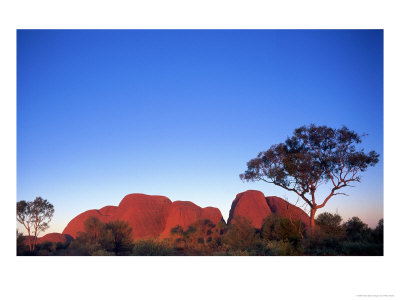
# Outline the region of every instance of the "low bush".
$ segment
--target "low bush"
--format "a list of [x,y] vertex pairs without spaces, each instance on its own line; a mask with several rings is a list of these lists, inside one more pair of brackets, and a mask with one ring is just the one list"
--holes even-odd
[[168,242],[164,241],[146,240],[137,240],[139,241],[135,241],[131,255],[138,256],[165,256],[176,255],[179,253],[174,249],[175,248],[170,246]]

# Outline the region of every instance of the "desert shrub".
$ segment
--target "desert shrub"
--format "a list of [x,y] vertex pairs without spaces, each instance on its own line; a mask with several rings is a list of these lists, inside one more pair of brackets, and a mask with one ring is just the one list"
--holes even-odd
[[287,218],[281,218],[275,215],[271,215],[264,220],[260,233],[263,240],[274,240],[281,241],[286,240],[290,242],[295,248],[299,246],[303,235],[304,229],[304,225],[298,220],[293,221]]
[[305,255],[331,256],[339,255],[343,255],[342,244],[342,239],[335,236],[326,234],[325,232],[317,228],[316,227],[312,234],[311,234],[302,240],[302,248]]
[[105,251],[110,252],[116,255],[129,255],[133,247],[131,235],[132,229],[128,222],[118,220],[105,223],[101,222],[97,217],[89,217],[84,224],[85,232],[79,232],[76,239],[71,245],[70,249],[71,255],[99,255]]
[[189,243],[192,242],[194,234],[196,233],[197,229],[192,225],[190,226],[189,226],[187,230],[183,232],[183,237],[185,241],[185,242]]
[[91,252],[91,256],[114,256],[115,254],[114,252],[110,252],[100,248],[101,249],[94,250]]
[[343,255],[367,256],[379,256],[383,255],[383,245],[381,244],[374,243],[362,241],[344,241],[342,245],[343,249]]
[[210,251],[210,253],[215,252],[225,251],[223,237],[219,236],[217,238],[213,238],[209,237],[207,240],[207,245]]
[[91,255],[88,245],[83,242],[77,236],[77,239],[73,240],[69,245],[67,254],[73,256],[87,256]]
[[265,240],[279,240],[281,239],[280,234],[280,219],[279,217],[274,215],[269,215],[263,222],[260,233],[261,233],[261,238]]
[[56,243],[55,248],[57,250],[62,250],[67,249],[70,243],[70,241],[69,241],[65,243],[59,242]]
[[298,249],[297,251],[290,242],[286,240],[271,240],[266,242],[266,255],[277,256],[282,256],[299,255]]
[[[376,229],[373,231],[357,217],[353,217],[343,224],[343,233],[337,225],[339,222],[337,216],[333,226],[318,226],[313,233],[313,234],[302,241],[304,250],[304,254],[309,255],[383,255],[383,243],[378,242],[379,238],[374,238],[379,235],[381,231],[383,235],[383,222],[379,223]],[[326,224],[327,223],[332,225],[332,219],[329,215],[322,223]],[[330,221],[326,223],[326,219],[330,219]]]
[[39,250],[46,250],[50,252],[54,250],[53,249],[55,250],[55,244],[53,248],[53,243],[49,241],[45,241],[47,242],[42,242],[44,243],[37,244],[36,248]]
[[139,256],[165,256],[176,255],[177,253],[174,248],[170,246],[167,242],[163,241],[147,240],[137,240],[139,241],[135,241],[133,248],[132,255]]
[[80,232],[78,233],[78,237],[81,242],[89,245],[90,244],[100,244],[103,237],[104,237],[105,231],[105,223],[101,222],[97,217],[92,216],[85,220],[84,225],[84,232]]
[[219,235],[223,235],[224,234],[226,229],[227,229],[227,225],[222,219],[216,226],[217,232],[218,230]]
[[127,221],[116,220],[106,223],[105,228],[105,233],[102,239],[100,244],[108,251],[113,252],[117,255],[128,255],[132,251],[133,245],[132,236],[131,238],[132,229]]
[[177,230],[174,229],[173,232],[183,233],[178,235],[172,233],[170,236],[174,242],[175,247],[180,250],[182,250],[191,255],[209,255],[212,249],[215,245],[211,242],[221,236],[220,235],[220,228],[208,219],[201,219],[189,225],[186,231],[182,232],[181,227],[176,226]]
[[384,234],[384,228],[383,219],[380,219],[377,226],[376,227],[372,232],[372,236],[374,240],[375,243],[378,243],[383,244]]
[[18,256],[29,255],[29,248],[25,243],[25,238],[22,233],[17,230],[16,233],[16,248],[17,254]]
[[55,243],[49,242],[51,241],[47,241],[36,245],[34,252],[34,255],[43,256],[55,255],[56,246]]
[[182,236],[184,231],[182,227],[183,226],[178,225],[176,226],[172,228],[171,227],[170,233],[171,235],[175,235]]
[[342,217],[338,214],[337,213],[333,214],[326,212],[323,213],[318,215],[318,216],[315,221],[316,224],[322,232],[329,236],[332,236],[340,238],[344,237],[345,233],[345,229],[344,228],[341,224],[342,220]]
[[228,247],[233,250],[246,250],[252,247],[258,238],[250,220],[242,216],[237,216],[234,218],[234,222],[232,222],[227,230],[223,240]]
[[358,217],[354,217],[350,219],[344,224],[344,226],[346,233],[346,238],[351,241],[359,241],[363,240],[364,241],[368,240],[371,236],[371,231],[367,224],[363,223]]

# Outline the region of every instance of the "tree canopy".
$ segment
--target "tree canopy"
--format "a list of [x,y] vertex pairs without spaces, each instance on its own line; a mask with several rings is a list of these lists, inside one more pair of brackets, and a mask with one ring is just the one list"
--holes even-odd
[[[40,197],[36,197],[34,201],[26,201],[22,200],[17,202],[17,221],[24,226],[27,231],[28,235],[28,242],[30,251],[33,251],[36,245],[38,235],[42,232],[48,229],[49,225],[54,213],[54,207],[51,203],[44,199]],[[31,231],[33,231],[33,244],[31,238]]]
[[[331,197],[341,194],[347,195],[339,190],[361,180],[360,173],[366,171],[368,167],[373,166],[379,161],[379,156],[374,150],[367,153],[362,149],[357,149],[356,145],[361,143],[364,135],[360,135],[344,126],[338,129],[334,129],[326,126],[317,126],[313,124],[295,129],[292,137],[288,137],[285,142],[272,146],[266,151],[260,152],[256,158],[250,160],[247,164],[247,170],[239,176],[244,181],[263,181],[274,184],[287,190],[294,192],[310,206],[310,226],[314,227],[314,218],[316,210],[323,207]],[[330,184],[330,192],[318,205],[315,192],[323,184]]]

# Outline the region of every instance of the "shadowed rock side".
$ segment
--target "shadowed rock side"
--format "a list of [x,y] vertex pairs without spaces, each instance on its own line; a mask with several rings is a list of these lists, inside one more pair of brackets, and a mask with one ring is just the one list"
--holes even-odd
[[163,196],[154,196],[142,194],[131,194],[124,197],[118,206],[106,206],[99,210],[90,210],[83,213],[72,219],[63,231],[64,234],[68,234],[76,238],[78,231],[84,231],[84,223],[87,218],[91,216],[97,216],[101,222],[107,222],[117,220],[128,221],[132,229],[132,238],[139,239],[165,237],[169,235],[171,228],[179,225],[186,229],[191,224],[200,219],[209,219],[216,224],[222,219],[222,215],[219,209],[211,207],[202,208],[189,201],[179,201],[171,202],[171,200]]
[[64,244],[71,241],[73,239],[72,236],[71,236],[67,234],[53,233],[49,233],[40,238],[39,237],[38,244],[46,242],[58,243],[59,242],[63,244]]
[[290,218],[293,220],[301,220],[307,227],[309,224],[309,216],[301,209],[279,197],[273,196],[266,198],[262,192],[253,190],[249,190],[238,194],[232,204],[229,215],[228,224],[234,221],[234,217],[239,215],[247,218],[252,221],[253,227],[260,229],[265,218],[272,214],[274,214],[280,217]]

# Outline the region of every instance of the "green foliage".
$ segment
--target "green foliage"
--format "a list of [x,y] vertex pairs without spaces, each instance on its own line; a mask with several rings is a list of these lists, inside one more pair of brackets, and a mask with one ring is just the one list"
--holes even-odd
[[78,238],[84,243],[88,245],[91,244],[98,244],[102,243],[102,239],[104,238],[106,227],[107,226],[96,217],[92,216],[88,218],[87,218],[84,223],[84,232],[79,232],[78,234]]
[[[78,236],[75,240],[71,242],[68,248],[68,255],[75,256],[89,256],[93,253],[101,249],[99,248],[93,251],[93,248],[83,242]],[[92,250],[92,253],[89,251]]]
[[105,229],[105,233],[104,237],[103,244],[108,251],[112,251],[117,255],[126,255],[130,253],[133,246],[133,242],[131,237],[132,229],[128,222],[124,221],[116,220],[117,221],[112,221],[106,224]]
[[167,242],[163,241],[161,242],[153,240],[139,240],[134,243],[132,254],[132,255],[139,256],[165,256],[176,255],[178,254],[173,247],[170,246]]
[[186,238],[190,238],[197,230],[198,229],[194,226],[193,225],[189,226],[187,230],[183,233],[183,236]]
[[304,254],[309,255],[319,255],[323,256],[342,255],[343,251],[342,243],[342,239],[336,236],[327,234],[323,231],[319,229],[315,229],[313,234],[302,240],[302,244],[304,252]]
[[115,254],[114,252],[110,252],[100,248],[100,249],[93,250],[91,254],[91,256],[114,256]]
[[303,248],[306,255],[374,255],[372,256],[383,255],[383,236],[382,239],[376,238],[381,232],[383,234],[383,219],[373,231],[357,217],[353,217],[344,224],[343,228],[345,235],[341,234],[337,235],[331,234],[327,234],[326,229],[322,227],[315,231],[313,235],[308,237],[302,241]]
[[[315,185],[315,183],[330,181],[332,175],[343,175],[343,171],[349,173],[361,171],[365,171],[369,166],[374,166],[378,161],[379,156],[374,150],[367,154],[362,150],[357,151],[355,145],[361,143],[361,136],[345,127],[338,129],[333,129],[326,126],[316,126],[312,123],[309,127],[304,126],[294,130],[294,135],[281,144],[272,146],[269,150],[260,153],[257,158],[252,160],[247,164],[248,168],[241,176],[242,179],[252,181],[259,180],[265,177],[275,183],[287,188],[294,188],[300,192],[305,194],[310,192],[309,188],[310,184]],[[353,181],[359,181],[360,177],[356,177]],[[346,170],[341,170],[342,166]],[[295,181],[289,179],[296,179]]]
[[304,226],[300,220],[293,221],[287,218],[281,218],[275,215],[271,215],[264,220],[261,230],[261,238],[264,240],[273,240],[282,241],[286,240],[291,243],[294,247],[298,246],[303,235],[304,230]]
[[175,235],[182,236],[184,231],[182,227],[183,226],[178,225],[176,226],[172,228],[171,227],[170,233],[171,235]]
[[[324,207],[328,200],[341,193],[337,191],[348,186],[352,183],[361,181],[360,173],[377,164],[379,160],[379,156],[374,150],[366,154],[363,149],[357,150],[356,145],[362,143],[362,136],[344,126],[338,129],[330,128],[326,126],[317,126],[312,124],[295,129],[292,137],[288,137],[284,143],[273,145],[266,151],[260,152],[258,156],[247,163],[247,170],[239,177],[245,181],[263,181],[274,184],[289,191],[295,192],[311,208],[311,225],[313,220],[316,210]],[[330,191],[319,204],[315,200],[317,188],[323,184],[330,185]]]
[[53,248],[53,243],[49,241],[45,241],[47,242],[44,242],[40,244],[38,244],[37,249],[40,250],[44,250],[50,252],[56,249],[55,248],[54,246]]
[[25,255],[26,255],[29,250],[25,243],[25,238],[22,233],[17,230],[16,233],[16,246],[17,254],[18,256]]
[[[176,249],[184,252],[191,255],[205,255],[210,254],[212,250],[218,247],[218,243],[217,239],[222,234],[220,233],[223,223],[216,226],[213,222],[208,219],[200,219],[193,223],[184,231],[181,226],[177,226],[171,229],[170,234],[170,238],[173,242]],[[213,242],[214,238],[217,241]]]
[[35,236],[38,236],[40,232],[42,232],[48,229],[49,225],[48,224],[51,220],[53,216],[54,212],[54,207],[51,203],[46,200],[41,198],[42,197],[36,197],[31,207],[31,210],[35,220],[34,219],[34,224]]
[[76,253],[83,253],[77,255],[99,255],[102,251],[106,251],[116,255],[128,255],[132,252],[133,243],[131,235],[132,229],[128,222],[118,220],[107,223],[103,223],[97,217],[89,217],[84,224],[85,232],[79,232],[76,240],[72,246]]
[[377,226],[373,231],[372,233],[374,241],[377,243],[379,243],[383,244],[384,230],[383,219],[380,219]]
[[343,237],[345,234],[345,230],[343,226],[341,225],[342,219],[342,217],[338,214],[333,214],[326,212],[325,212],[321,214],[316,218],[316,223],[319,227],[322,232],[329,236],[331,236],[339,238]]
[[[36,237],[38,237],[40,233],[45,231],[49,227],[49,223],[53,217],[54,211],[54,207],[51,203],[44,199],[40,197],[36,197],[34,201],[29,202],[22,200],[17,202],[16,212],[17,220],[20,224],[22,224],[27,231],[29,240],[28,241],[30,252],[34,251],[36,244]],[[32,232],[35,238],[32,246],[30,238]]]
[[299,250],[293,247],[292,243],[286,240],[271,240],[266,243],[266,255],[277,256],[287,256],[298,255],[300,254]]
[[349,240],[354,241],[358,241],[364,239],[368,239],[371,233],[371,231],[368,226],[368,225],[364,223],[357,217],[354,217],[350,219],[344,224],[344,227],[346,232],[346,236]]
[[366,241],[344,241],[342,245],[342,255],[346,255],[367,256],[382,256],[383,254],[383,245],[378,243],[374,243]]
[[246,250],[252,247],[258,239],[256,232],[252,225],[250,220],[242,216],[236,216],[233,221],[230,225],[224,237],[224,242],[230,249],[235,250]]

